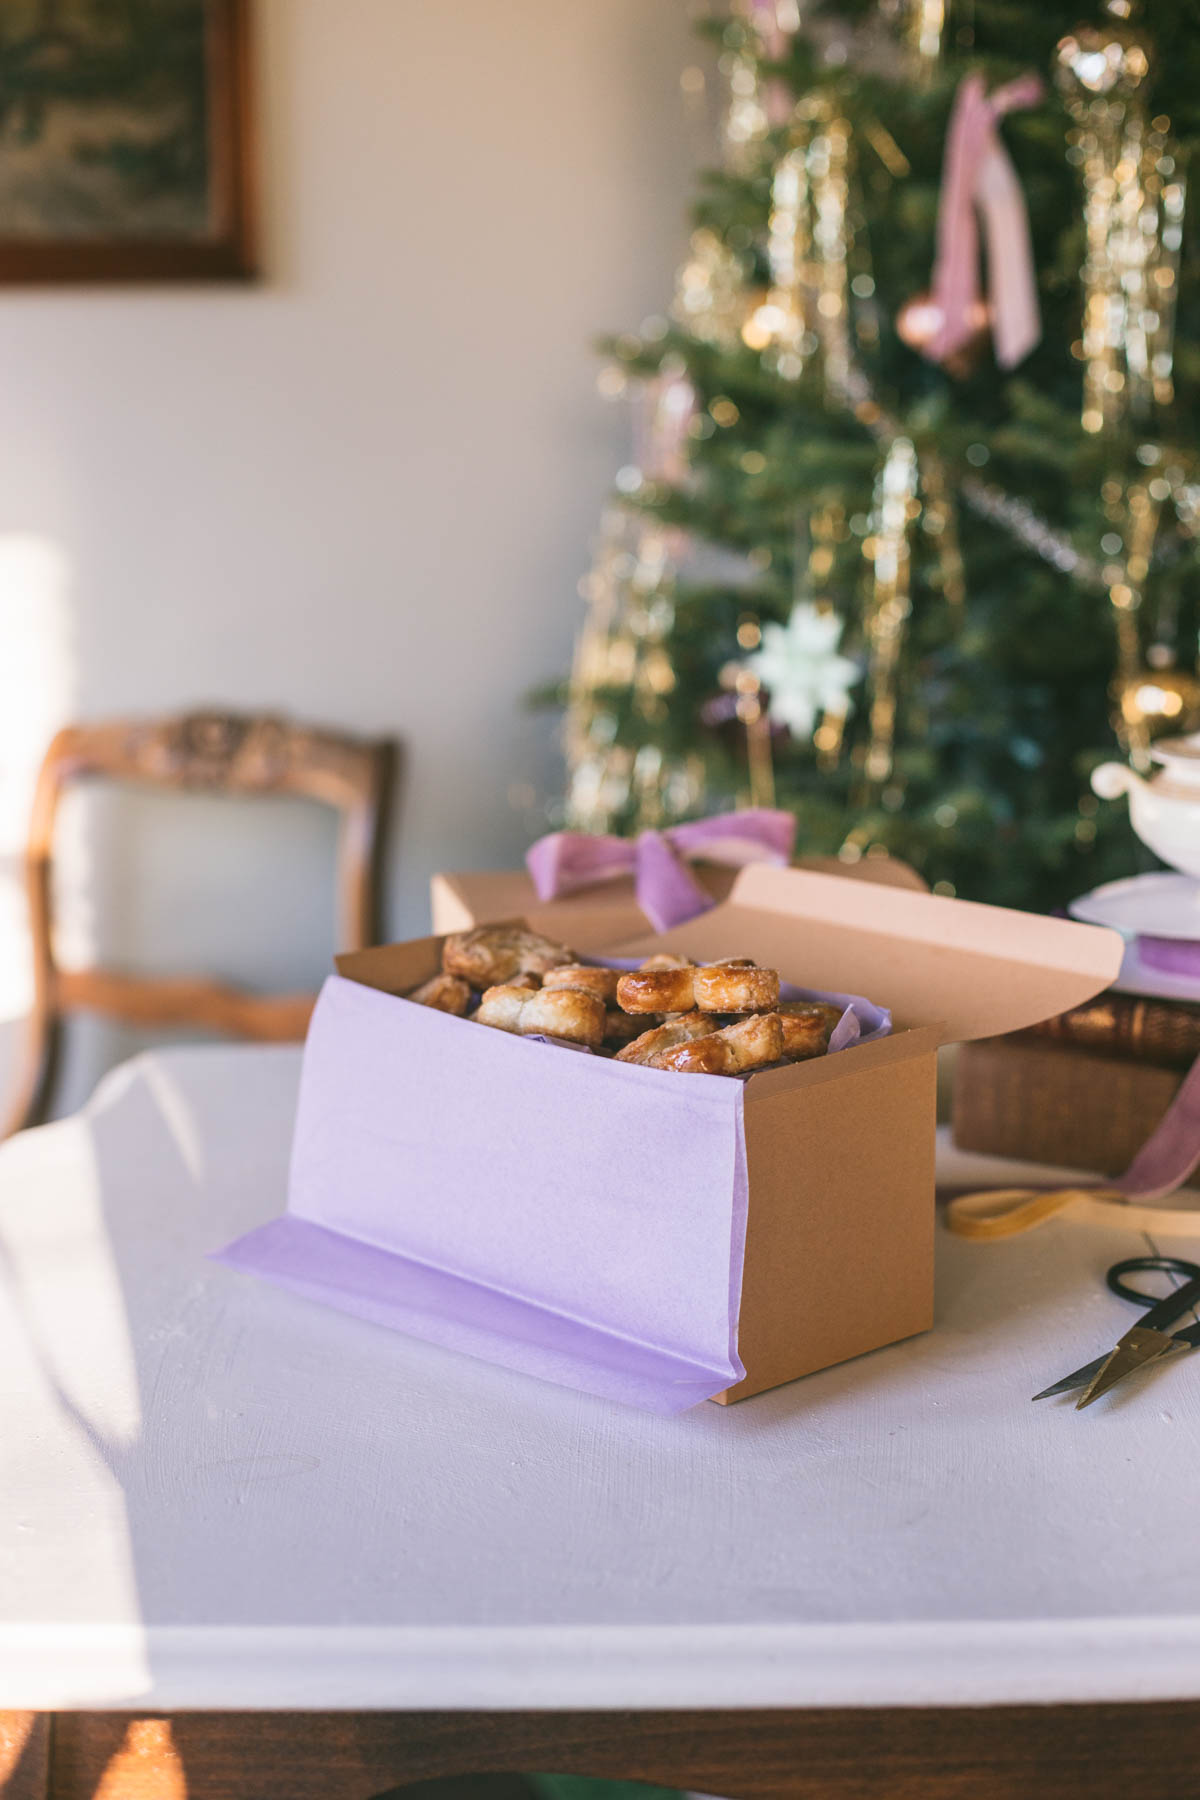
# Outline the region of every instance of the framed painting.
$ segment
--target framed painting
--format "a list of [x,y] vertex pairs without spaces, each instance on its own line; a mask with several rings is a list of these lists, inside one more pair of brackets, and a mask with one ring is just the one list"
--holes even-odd
[[256,264],[248,0],[0,0],[0,283],[225,278],[251,277]]

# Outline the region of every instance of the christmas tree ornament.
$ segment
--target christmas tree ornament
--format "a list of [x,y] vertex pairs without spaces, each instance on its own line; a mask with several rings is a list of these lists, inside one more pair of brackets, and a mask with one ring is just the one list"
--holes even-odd
[[630,712],[651,725],[663,718],[677,679],[667,643],[674,620],[673,590],[678,537],[654,521],[618,504],[608,512],[591,570],[580,586],[589,610],[576,644],[564,718],[564,743],[569,773],[565,815],[572,828],[607,831],[621,824],[633,829],[681,816],[697,803],[698,759],[658,757],[639,761],[618,740],[621,718]]
[[[710,723],[719,724],[726,719],[735,720],[743,735],[748,779],[748,792],[739,797],[739,804],[746,802],[754,806],[773,806],[775,791],[772,743],[772,724],[766,709],[761,681],[748,662],[731,661],[722,668],[719,679],[725,694],[723,702],[706,709]],[[761,626],[756,614],[746,613],[739,622],[737,635],[740,646],[757,646],[761,641]]]
[[924,502],[922,520],[924,532],[933,539],[936,549],[941,590],[948,607],[955,616],[956,625],[961,627],[966,605],[966,588],[965,571],[960,545],[957,512],[949,476],[943,459],[934,451],[926,450],[919,456],[919,480]]
[[945,0],[907,0],[906,38],[917,56],[920,75],[928,82],[936,68],[942,55],[942,40],[946,17]]
[[772,281],[764,303],[748,320],[742,338],[753,347],[765,350],[768,362],[785,378],[799,380],[810,357],[821,351],[827,382],[835,386],[844,379],[849,356],[848,257],[848,207],[851,143],[850,128],[829,98],[822,93],[797,108],[787,150],[774,171],[766,255]]
[[[797,0],[744,0],[747,15],[758,36],[762,56],[770,63],[779,63],[786,59],[794,36],[801,26]],[[775,127],[787,122],[793,106],[793,98],[787,83],[777,77],[769,77],[762,85],[761,105],[768,126]]]
[[1174,668],[1154,669],[1150,668],[1114,682],[1114,698],[1124,725],[1127,743],[1144,743],[1163,734],[1191,733],[1200,729],[1200,676]]
[[736,0],[723,37],[727,46],[720,59],[720,66],[728,81],[728,100],[721,132],[727,167],[747,174],[754,169],[768,130],[785,122],[791,106],[790,94],[781,82],[763,79],[759,62],[770,55],[767,45],[777,42],[778,13],[768,0]]
[[802,740],[812,737],[819,713],[830,709],[846,714],[850,709],[849,692],[861,679],[861,669],[856,661],[838,653],[845,624],[837,614],[809,600],[794,604],[786,626],[771,621],[763,624],[761,647],[745,660],[745,666],[756,684],[768,690],[767,717],[787,727],[793,737]]
[[982,221],[987,244],[988,316],[998,365],[1005,370],[1017,366],[1039,342],[1041,329],[1027,213],[1017,173],[995,127],[1006,112],[1036,106],[1044,91],[1036,75],[1023,76],[988,95],[982,76],[972,73],[959,85],[947,136],[937,223],[937,246],[930,298],[939,315],[933,334],[921,351],[929,360],[944,364],[967,344],[979,329],[980,257],[977,215]]
[[934,346],[944,338],[946,327],[945,314],[930,291],[913,297],[902,306],[896,316],[895,327],[900,340],[930,360],[939,361],[953,378],[960,380],[968,378],[979,364],[988,343],[990,319],[988,307],[981,297],[969,303],[964,323],[967,331],[954,349],[941,356],[934,355]]
[[[814,604],[819,612],[828,613],[834,610],[829,591],[834,578],[838,545],[849,536],[844,508],[835,501],[817,507],[807,514],[802,509],[797,513],[794,553],[794,604],[806,602]],[[818,769],[827,774],[838,766],[847,721],[853,708],[848,690],[830,692],[813,734]]]
[[1067,535],[1051,526],[1025,498],[1010,494],[998,484],[969,474],[959,479],[958,490],[961,500],[977,516],[986,520],[1058,572],[1069,575],[1080,584],[1094,590],[1107,591],[1108,586],[1100,564],[1075,546]]
[[807,351],[816,347],[816,337],[807,330],[809,264],[812,254],[812,199],[808,168],[808,143],[802,134],[777,164],[772,184],[766,255],[772,281],[762,306],[751,315],[743,329],[743,339],[753,348],[771,350],[773,365],[784,375],[797,379],[803,371]]
[[797,0],[746,0],[746,11],[759,36],[763,54],[769,61],[778,62],[785,58],[801,22]]
[[650,483],[678,487],[687,479],[689,431],[697,410],[695,391],[681,364],[668,363],[642,388],[641,403],[634,412],[634,453],[637,465]]
[[[1167,114],[1149,116],[1143,93],[1151,68],[1147,44],[1138,33],[1118,25],[1080,28],[1059,41],[1056,54],[1057,81],[1075,125],[1067,153],[1082,169],[1087,254],[1081,272],[1085,307],[1079,351],[1084,364],[1081,423],[1085,432],[1118,441],[1130,421],[1145,427],[1154,412],[1172,404],[1175,316],[1186,193]],[[1169,682],[1167,667],[1149,671],[1143,662],[1141,615],[1164,502],[1178,485],[1158,473],[1126,482],[1114,476],[1104,483],[1103,505],[1122,549],[1104,567],[1117,640],[1117,669],[1113,686],[1117,733],[1137,770],[1150,767],[1149,745],[1157,732],[1178,727],[1180,714],[1190,710],[1186,675]],[[1153,444],[1138,451],[1144,466],[1161,464],[1162,452]],[[1159,638],[1168,623],[1159,617]]]
[[815,255],[816,329],[822,353],[824,378],[827,391],[836,393],[844,381],[850,357],[848,285],[849,229],[848,211],[852,138],[848,120],[836,113],[813,135],[809,156],[814,203],[813,246]]
[[1168,406],[1173,396],[1173,332],[1185,193],[1165,114],[1149,119],[1141,91],[1151,68],[1147,48],[1135,32],[1107,24],[1098,28],[1081,28],[1060,40],[1056,55],[1057,82],[1076,127],[1068,152],[1082,167],[1087,253],[1081,272],[1084,294],[1082,353],[1084,364],[1082,427],[1092,434],[1117,431],[1127,417],[1145,419],[1153,405]]
[[[1112,478],[1104,484],[1101,498],[1122,549],[1103,567],[1114,618],[1117,646],[1117,668],[1113,691],[1117,702],[1116,730],[1135,767],[1144,770],[1149,767],[1149,744],[1156,726],[1171,725],[1178,709],[1164,684],[1144,669],[1140,618],[1162,507],[1157,484],[1143,478],[1124,485]],[[1161,696],[1165,706],[1156,704]]]
[[738,343],[749,310],[741,262],[714,231],[702,227],[691,235],[688,257],[679,272],[672,312],[677,322],[701,341],[722,348],[728,348]]
[[870,696],[869,737],[862,769],[869,788],[879,788],[892,777],[896,726],[898,670],[905,631],[911,608],[909,532],[921,509],[917,499],[918,461],[912,442],[899,436],[890,446],[879,473],[870,536],[863,543],[872,565],[872,593],[864,622],[869,655],[867,677]]

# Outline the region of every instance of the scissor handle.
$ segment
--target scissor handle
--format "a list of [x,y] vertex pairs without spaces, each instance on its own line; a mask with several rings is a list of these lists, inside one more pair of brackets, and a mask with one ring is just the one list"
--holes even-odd
[[1115,1294],[1145,1308],[1156,1307],[1167,1296],[1148,1294],[1136,1286],[1128,1284],[1123,1278],[1127,1275],[1142,1272],[1161,1272],[1176,1275],[1186,1282],[1200,1280],[1200,1265],[1182,1259],[1166,1256],[1153,1255],[1123,1259],[1107,1270],[1106,1281],[1110,1290]]

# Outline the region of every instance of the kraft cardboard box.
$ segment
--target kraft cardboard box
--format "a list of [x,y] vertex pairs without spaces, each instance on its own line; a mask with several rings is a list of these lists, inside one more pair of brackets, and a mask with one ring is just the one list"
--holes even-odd
[[[490,921],[524,917],[534,929],[553,937],[586,942],[594,947],[631,938],[647,930],[647,922],[637,903],[632,875],[599,882],[557,900],[541,902],[525,870],[436,873],[431,882],[432,929],[436,933],[451,933]],[[915,870],[901,860],[885,856],[848,865],[833,857],[798,858],[791,866],[847,878],[860,879],[926,893],[927,885]],[[688,865],[692,875],[716,903],[729,898],[738,875],[737,869],[698,861]]]
[[[344,955],[320,999],[306,1050],[287,1215],[224,1252],[225,1260],[328,1303],[520,1370],[662,1411],[678,1411],[704,1398],[734,1401],[929,1328],[933,1314],[935,1066],[939,1044],[1011,1031],[1079,1003],[1114,979],[1122,941],[1111,931],[817,874],[756,864],[739,873],[726,900],[666,935],[643,934],[620,948],[631,958],[670,948],[701,961],[746,954],[800,987],[866,997],[893,1012],[892,1033],[805,1063],[763,1070],[744,1080],[682,1075],[612,1061],[513,1036],[416,1006],[401,995],[439,967],[440,937]],[[573,932],[575,949],[618,954]]]

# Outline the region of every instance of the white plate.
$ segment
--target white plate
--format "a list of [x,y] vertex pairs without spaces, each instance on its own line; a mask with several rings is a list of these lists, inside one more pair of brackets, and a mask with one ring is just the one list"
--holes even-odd
[[1200,881],[1174,871],[1150,873],[1105,884],[1068,904],[1070,914],[1081,921],[1115,928],[1128,937],[1140,935],[1200,942]]

